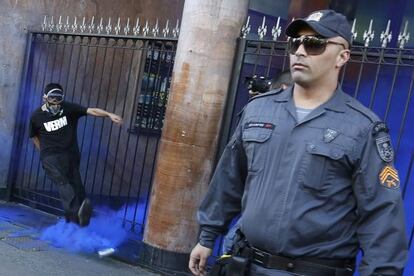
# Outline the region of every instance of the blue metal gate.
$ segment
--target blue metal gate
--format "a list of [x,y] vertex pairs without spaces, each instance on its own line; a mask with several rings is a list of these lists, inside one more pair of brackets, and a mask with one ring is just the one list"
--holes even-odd
[[92,117],[82,118],[79,123],[78,138],[81,155],[81,173],[86,191],[96,206],[103,205],[118,209],[124,207],[124,215],[123,219],[125,227],[140,235],[144,225],[156,156],[170,84],[177,41],[177,31],[173,37],[167,35],[170,31],[167,24],[163,37],[159,36],[155,28],[151,37],[148,36],[149,29],[148,25],[142,29],[143,33],[139,33],[139,26],[134,26],[134,33],[130,34],[124,27],[125,34],[119,35],[119,22],[116,32],[107,26],[104,35],[102,23],[95,30],[92,22],[88,28],[68,30],[68,26],[63,29],[62,25],[51,26],[45,23],[44,28],[49,30],[29,33],[25,65],[22,83],[13,150],[13,158],[9,174],[9,196],[15,200],[57,214],[62,214],[62,209],[56,187],[46,176],[40,163],[39,156],[28,136],[28,122],[31,112],[41,105],[43,87],[50,82],[59,82],[66,92],[66,100],[90,107],[98,107],[121,115],[124,119],[124,125],[120,128],[114,125],[108,120]]
[[[399,35],[399,48],[387,48],[388,37],[386,31],[382,38],[382,47],[368,47],[369,43],[373,36],[366,35],[365,45],[353,45],[350,60],[341,72],[340,80],[343,90],[359,100],[382,118],[389,126],[396,154],[395,164],[399,172],[407,220],[407,231],[409,238],[410,254],[414,255],[414,247],[413,243],[414,235],[414,196],[414,126],[413,122],[414,114],[414,49],[403,49],[408,37],[405,28],[404,33]],[[281,31],[278,20],[276,25],[272,28],[272,39],[265,38],[267,27],[263,23],[258,30],[258,34],[248,34],[250,29],[249,20],[244,28],[244,36],[238,40],[238,51],[233,70],[233,79],[230,85],[230,89],[219,146],[219,154],[223,149],[236,125],[237,115],[247,102],[249,97],[245,81],[246,77],[263,76],[270,79],[277,77],[279,73],[289,69],[289,57],[286,51],[286,41],[277,41]],[[414,261],[411,260],[405,271],[405,275],[414,275]]]

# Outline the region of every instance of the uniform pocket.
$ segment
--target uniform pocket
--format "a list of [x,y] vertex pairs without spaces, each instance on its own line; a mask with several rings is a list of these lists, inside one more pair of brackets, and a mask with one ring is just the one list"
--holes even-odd
[[263,167],[264,161],[266,157],[265,155],[267,150],[266,142],[270,139],[272,135],[273,129],[261,128],[248,128],[243,130],[242,138],[248,162],[248,169],[251,173],[259,170]]
[[258,128],[248,128],[243,131],[243,141],[246,142],[252,142],[261,143],[265,142],[271,137],[273,130],[274,129]]
[[328,189],[333,176],[335,168],[338,167],[338,163],[341,158],[343,158],[345,153],[344,150],[338,147],[331,144],[324,144],[308,143],[306,146],[306,155],[304,158],[304,166],[306,166],[304,169],[305,172],[303,181],[303,186],[306,188],[317,191],[324,191]]

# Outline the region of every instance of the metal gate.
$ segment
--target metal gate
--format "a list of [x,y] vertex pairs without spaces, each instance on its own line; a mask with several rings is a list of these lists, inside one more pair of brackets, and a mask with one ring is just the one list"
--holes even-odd
[[[389,126],[396,154],[395,164],[399,172],[406,213],[410,250],[412,256],[414,252],[413,238],[414,234],[414,174],[414,122],[414,102],[413,98],[414,80],[414,49],[403,49],[408,37],[407,26],[401,35],[400,33],[398,41],[399,48],[392,48],[386,47],[389,37],[385,31],[381,42],[382,47],[369,47],[372,36],[366,35],[365,45],[353,45],[350,60],[341,72],[340,81],[344,91],[355,97],[381,117]],[[223,149],[235,127],[238,113],[248,101],[248,94],[245,79],[254,75],[275,78],[280,73],[289,69],[289,57],[286,51],[286,41],[277,41],[281,31],[278,20],[276,26],[272,30],[272,38],[268,39],[265,38],[266,31],[262,32],[266,28],[264,19],[257,35],[245,32],[243,37],[239,39],[237,54],[233,69],[233,73],[227,105],[220,139],[219,152]],[[405,271],[405,275],[414,275],[414,261],[411,261]],[[243,30],[250,30],[249,19]]]
[[[20,95],[11,166],[9,174],[9,195],[15,200],[53,213],[62,214],[62,209],[56,187],[46,176],[39,161],[39,156],[28,136],[28,125],[31,112],[41,105],[43,87],[50,82],[61,83],[66,93],[66,100],[90,107],[98,107],[120,115],[125,119],[122,127],[115,126],[107,119],[88,116],[79,120],[78,133],[79,146],[81,153],[81,174],[87,194],[97,206],[103,205],[118,209],[124,207],[124,222],[127,228],[136,233],[142,233],[146,214],[157,149],[162,127],[171,78],[177,41],[178,27],[174,30],[174,36],[169,37],[168,22],[162,37],[158,36],[158,24],[150,29],[147,23],[140,34],[139,21],[129,35],[129,19],[123,35],[119,34],[121,30],[119,23],[114,29],[109,22],[105,29],[102,23],[95,29],[92,18],[90,26],[80,25],[79,30],[75,20],[73,25],[53,24],[53,17],[50,25],[45,21],[43,28],[48,30],[29,33],[23,78]],[[152,37],[147,36],[152,29]]]

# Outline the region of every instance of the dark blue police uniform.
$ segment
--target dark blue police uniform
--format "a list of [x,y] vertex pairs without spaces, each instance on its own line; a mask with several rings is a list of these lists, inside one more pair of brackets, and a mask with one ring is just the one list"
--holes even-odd
[[301,122],[297,122],[296,111],[291,88],[274,91],[253,98],[243,111],[238,125],[217,166],[207,194],[198,211],[198,219],[201,226],[200,244],[212,248],[216,237],[225,232],[232,218],[241,212],[240,228],[251,246],[272,254],[297,258],[347,259],[355,257],[360,248],[364,254],[360,267],[360,275],[400,275],[407,258],[407,244],[403,208],[398,174],[393,164],[394,154],[387,128],[374,113],[338,88],[330,100],[315,109]]

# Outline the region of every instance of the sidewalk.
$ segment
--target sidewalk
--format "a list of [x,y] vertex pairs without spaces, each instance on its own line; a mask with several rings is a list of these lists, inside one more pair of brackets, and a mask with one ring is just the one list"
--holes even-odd
[[19,204],[0,201],[0,276],[23,276],[27,275],[36,276],[44,276],[51,275],[56,276],[83,275],[88,276],[99,275],[130,276],[143,275],[152,276],[159,275],[150,272],[142,268],[134,266],[121,262],[109,257],[100,258],[97,254],[77,253],[73,253],[51,246],[46,242],[38,239],[40,233],[45,227],[56,224],[58,219],[57,217]]

